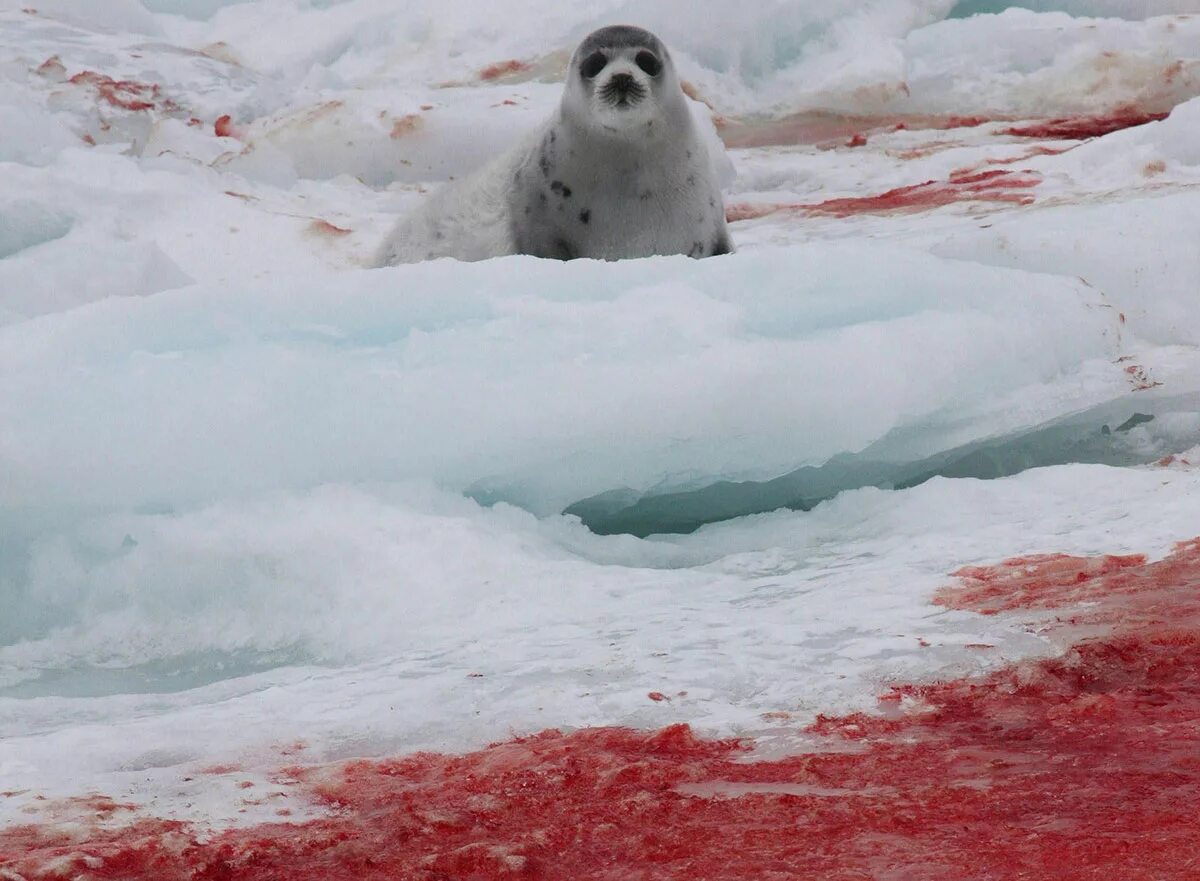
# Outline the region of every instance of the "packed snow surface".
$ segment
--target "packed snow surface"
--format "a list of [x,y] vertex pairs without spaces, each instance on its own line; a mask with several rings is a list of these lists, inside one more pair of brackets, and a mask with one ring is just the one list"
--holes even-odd
[[[887,682],[963,675],[1056,649],[1013,621],[930,606],[930,597],[957,567],[1031,552],[1160,554],[1200,532],[1200,81],[1200,1],[990,3],[946,0],[728,2],[283,0],[0,0],[0,785],[0,825],[54,818],[54,799],[101,791],[160,815],[220,825],[257,819],[221,767],[262,775],[284,762],[475,746],[551,726],[688,724],[787,751],[798,736],[771,719],[871,709]],[[650,27],[667,41],[729,175],[726,198],[738,253],[723,258],[560,263],[524,257],[366,269],[366,261],[399,214],[536,127],[555,107],[569,50],[591,28],[619,20]]]

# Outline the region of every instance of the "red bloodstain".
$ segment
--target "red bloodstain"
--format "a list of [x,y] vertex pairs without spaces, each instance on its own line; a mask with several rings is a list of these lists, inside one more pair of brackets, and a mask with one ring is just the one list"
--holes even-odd
[[1015,172],[998,169],[984,172],[955,173],[947,181],[933,181],[897,188],[874,196],[839,198],[812,204],[734,204],[727,207],[727,221],[732,222],[756,218],[783,211],[799,212],[809,215],[829,215],[840,217],[900,211],[909,212],[927,210],[960,202],[992,202],[1027,205],[1035,200],[1025,191],[1040,184],[1041,177],[1033,172]]
[[83,71],[69,78],[68,82],[74,85],[84,85],[93,88],[100,99],[115,107],[130,111],[160,110],[166,112],[172,112],[178,109],[174,101],[161,96],[160,85],[143,83],[132,80],[116,80],[109,76],[92,71]]
[[794,205],[775,203],[754,204],[746,203],[734,203],[726,206],[726,221],[730,223],[760,218],[773,214],[790,210],[794,211],[803,210],[805,206],[801,204]]
[[1121,107],[1107,114],[1058,118],[1007,128],[1000,133],[1021,137],[1080,140],[1102,136],[1120,130],[1167,118],[1168,112],[1151,113],[1132,107]]
[[1142,365],[1132,364],[1124,368],[1124,372],[1128,375],[1129,379],[1134,391],[1139,391],[1148,390],[1162,385],[1162,382],[1153,379]]
[[962,146],[962,142],[954,141],[940,141],[926,144],[905,150],[889,151],[889,155],[907,161],[926,157],[944,150]]
[[817,717],[808,735],[829,737],[833,748],[771,761],[751,761],[744,743],[698,738],[683,724],[648,733],[614,728],[542,732],[460,756],[421,753],[399,758],[284,769],[328,815],[303,823],[276,822],[204,836],[184,823],[148,819],[117,829],[32,825],[0,833],[0,868],[26,879],[50,878],[277,881],[294,878],[430,881],[504,881],[510,879],[781,881],[785,879],[957,881],[1180,881],[1197,878],[1200,775],[1200,538],[1155,563],[1140,555],[1086,558],[1044,554],[958,570],[959,583],[936,596],[940,605],[988,614],[1017,613],[1068,647],[1060,657],[1015,663],[984,677],[896,687],[881,699],[893,708],[887,716]]
[[502,77],[525,72],[533,66],[529,63],[513,59],[486,66],[478,72],[478,78],[485,81],[492,81]]
[[1035,172],[1014,172],[998,169],[990,171],[952,175],[948,181],[928,181],[920,184],[897,188],[875,196],[834,199],[807,207],[810,212],[844,217],[865,213],[926,210],[963,201],[981,201],[1009,203],[1023,205],[1032,203],[1033,197],[1024,191],[1037,186],[1042,179]]
[[58,55],[53,55],[49,57],[37,67],[35,72],[40,75],[57,79],[64,78],[66,69]]
[[1074,146],[1061,147],[1057,148],[1044,145],[1036,145],[1027,149],[1020,155],[1002,158],[990,158],[984,161],[990,165],[1006,165],[1024,161],[1028,159],[1043,156],[1049,156],[1060,155],[1074,148]]
[[652,701],[659,702],[670,701],[670,698],[662,692],[653,691],[648,693],[647,697]]
[[750,148],[776,146],[832,144],[845,143],[857,135],[866,138],[872,133],[901,131],[906,129],[941,131],[962,128],[973,128],[996,119],[982,117],[922,115],[852,116],[816,111],[802,113],[771,120],[724,120],[724,125],[718,126],[722,140],[728,148]]
[[314,219],[308,226],[308,232],[315,235],[330,237],[341,237],[349,234],[353,231],[347,228],[343,228],[323,219]]
[[241,765],[229,763],[230,764],[218,764],[206,767],[199,772],[206,775],[218,776],[241,772],[243,769]]
[[395,120],[389,136],[393,139],[400,139],[421,129],[424,125],[424,120],[419,114],[408,114]]
[[1181,455],[1170,454],[1163,457],[1155,463],[1156,466],[1166,468],[1178,465],[1180,469],[1190,469],[1193,464],[1191,460]]
[[214,124],[214,133],[216,137],[236,137],[235,131],[232,122],[232,117],[227,114],[219,117]]
[[853,148],[866,146],[868,142],[867,137],[861,133],[855,133],[849,140],[845,146]]

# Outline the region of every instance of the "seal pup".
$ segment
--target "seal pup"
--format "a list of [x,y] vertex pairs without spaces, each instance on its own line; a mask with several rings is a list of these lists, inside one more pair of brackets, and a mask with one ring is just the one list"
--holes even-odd
[[701,136],[665,45],[652,33],[629,25],[598,29],[584,39],[571,58],[562,103],[553,117],[533,136],[464,179],[447,184],[396,226],[376,257],[377,266],[449,257],[472,261],[515,253],[556,259],[591,258],[609,260],[675,254],[701,258],[733,251],[712,155]]

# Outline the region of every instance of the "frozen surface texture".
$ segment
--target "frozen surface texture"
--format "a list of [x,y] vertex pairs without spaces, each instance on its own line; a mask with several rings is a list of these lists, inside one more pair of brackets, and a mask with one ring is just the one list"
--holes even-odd
[[[179,0],[0,2],[0,877],[15,878],[775,878],[1191,878],[1197,778],[1196,536],[1200,529],[1200,5],[1189,1],[972,3],[947,0],[718,2]],[[626,20],[657,30],[671,46],[708,140],[719,144],[736,255],[706,260],[434,262],[379,270],[364,267],[397,216],[536,128],[557,103],[567,52],[592,26]]]

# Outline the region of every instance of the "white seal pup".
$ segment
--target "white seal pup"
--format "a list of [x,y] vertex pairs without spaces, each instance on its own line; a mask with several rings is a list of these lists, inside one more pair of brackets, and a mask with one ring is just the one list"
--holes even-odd
[[557,259],[592,258],[609,260],[675,254],[699,258],[732,252],[719,185],[710,152],[696,125],[666,47],[653,34],[636,27],[616,26],[599,29],[585,38],[571,58],[562,102],[556,114],[532,137],[468,177],[444,186],[396,227],[378,254],[376,264],[385,265],[448,257],[471,261],[518,253]]

